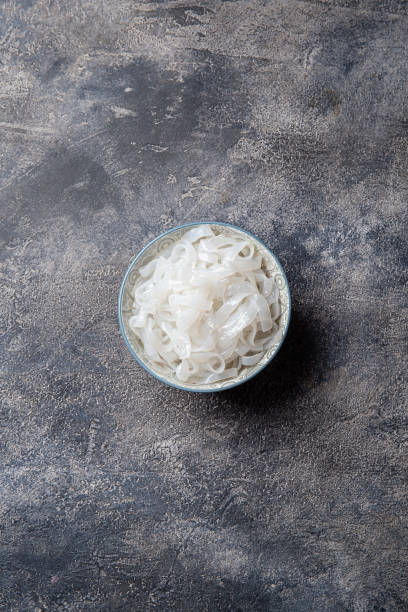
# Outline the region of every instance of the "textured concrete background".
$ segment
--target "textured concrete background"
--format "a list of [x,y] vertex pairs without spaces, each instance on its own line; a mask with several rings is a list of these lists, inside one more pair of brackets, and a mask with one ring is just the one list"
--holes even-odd
[[[194,3],[121,0],[10,0],[2,3],[0,28],[1,332],[0,611],[323,612],[406,612],[408,608],[408,417],[406,402],[406,211],[408,188],[408,6],[404,0],[241,1]],[[127,353],[116,321],[116,301],[121,279],[132,256],[152,237],[177,223],[208,219],[229,220],[255,233],[275,251],[287,272],[295,306],[290,333],[278,358],[257,379],[231,392],[197,396],[167,388],[145,374]]]

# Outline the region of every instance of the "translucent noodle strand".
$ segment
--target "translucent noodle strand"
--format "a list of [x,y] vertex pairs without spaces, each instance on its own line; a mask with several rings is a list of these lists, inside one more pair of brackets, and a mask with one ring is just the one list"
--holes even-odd
[[278,287],[264,268],[262,256],[257,253],[253,243],[239,235],[233,236],[214,232],[209,225],[204,224],[186,231],[182,238],[139,270],[140,275],[133,289],[133,311],[128,324],[141,342],[147,355],[152,362],[169,368],[180,382],[206,384],[235,378],[243,369],[256,365],[276,338],[281,311]]

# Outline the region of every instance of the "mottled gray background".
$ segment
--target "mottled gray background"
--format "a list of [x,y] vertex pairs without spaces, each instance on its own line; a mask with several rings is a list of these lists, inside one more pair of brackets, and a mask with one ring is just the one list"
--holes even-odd
[[[408,417],[405,399],[407,295],[406,211],[408,190],[408,4],[402,0],[139,2],[131,0],[9,0],[2,3],[0,28],[1,330],[0,611],[257,612],[403,612],[408,610]],[[288,274],[295,308],[290,332],[278,358],[256,379],[236,390],[213,395],[195,395],[170,389],[146,375],[128,354],[117,327],[116,302],[121,279],[132,256],[155,235],[181,222],[207,219],[227,220],[254,232],[275,251]]]

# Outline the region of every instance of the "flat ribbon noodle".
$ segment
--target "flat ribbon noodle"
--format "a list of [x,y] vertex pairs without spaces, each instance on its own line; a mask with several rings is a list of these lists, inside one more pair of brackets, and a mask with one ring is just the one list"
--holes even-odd
[[235,378],[243,369],[254,367],[279,337],[279,319],[281,312],[278,289],[273,278],[265,271],[263,259],[250,239],[238,234],[215,232],[208,223],[186,230],[183,237],[139,269],[139,276],[132,291],[133,301],[132,313],[129,319],[129,327],[143,345],[146,354],[153,364],[167,367],[181,383],[208,384]]

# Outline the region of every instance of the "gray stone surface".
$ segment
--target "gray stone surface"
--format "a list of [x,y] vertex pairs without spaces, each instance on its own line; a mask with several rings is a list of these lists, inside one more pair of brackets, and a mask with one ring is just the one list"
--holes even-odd
[[[325,612],[402,612],[408,610],[408,422],[406,384],[408,131],[407,75],[408,7],[404,0],[147,2],[128,0],[9,0],[1,5],[0,37],[1,231],[1,334],[0,611]],[[206,219],[233,222],[255,233],[275,251],[287,272],[292,291],[294,311],[290,332],[279,356],[257,379],[237,389],[212,396],[190,394],[167,388],[142,372],[127,352],[117,326],[116,303],[121,279],[132,256],[153,236],[181,222]]]

